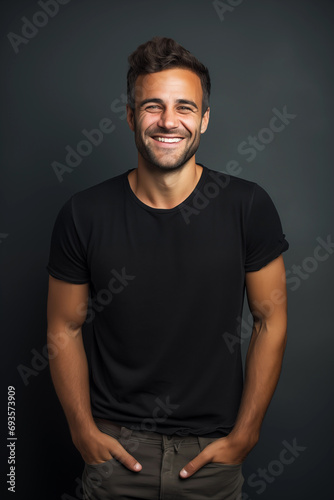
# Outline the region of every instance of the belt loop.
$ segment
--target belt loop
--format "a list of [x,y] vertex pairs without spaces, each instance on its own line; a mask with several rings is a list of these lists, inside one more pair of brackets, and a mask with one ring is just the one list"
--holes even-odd
[[198,436],[197,434],[198,443],[200,450],[200,452],[203,451],[203,450],[205,447],[204,441],[202,437],[203,436]]
[[181,444],[184,440],[183,439],[181,440],[177,443],[174,442],[174,448],[177,453]]

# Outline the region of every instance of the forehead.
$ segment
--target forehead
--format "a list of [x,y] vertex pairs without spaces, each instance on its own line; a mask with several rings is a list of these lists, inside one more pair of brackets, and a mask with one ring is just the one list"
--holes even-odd
[[173,98],[178,99],[182,98],[187,99],[191,99],[200,104],[202,99],[202,90],[201,81],[197,74],[187,69],[173,68],[158,72],[138,76],[135,83],[135,91],[136,101],[140,99],[155,98],[168,99]]

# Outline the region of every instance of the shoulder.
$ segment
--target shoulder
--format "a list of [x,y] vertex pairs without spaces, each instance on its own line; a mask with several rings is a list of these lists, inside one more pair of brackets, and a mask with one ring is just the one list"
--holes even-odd
[[67,202],[71,207],[74,214],[78,216],[84,216],[93,215],[98,218],[100,212],[104,213],[111,208],[119,206],[120,201],[123,194],[123,181],[126,172],[123,173],[96,184],[73,194]]
[[235,201],[251,201],[257,189],[264,189],[255,182],[229,174],[227,172],[215,170],[208,168],[208,173],[206,183],[214,182],[227,194]]
[[125,177],[125,172],[113,177],[105,180],[99,183],[77,192],[72,195],[73,203],[92,202],[96,202],[100,200],[105,198],[109,198],[110,193],[115,194],[119,192],[120,186],[122,186],[123,180],[124,175]]

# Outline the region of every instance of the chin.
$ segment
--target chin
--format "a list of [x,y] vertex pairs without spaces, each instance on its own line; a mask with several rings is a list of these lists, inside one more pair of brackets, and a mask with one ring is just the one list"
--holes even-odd
[[164,164],[160,163],[156,162],[158,163],[152,163],[153,166],[161,170],[166,171],[176,170],[182,168],[184,164],[184,162],[180,163],[176,162],[172,164]]

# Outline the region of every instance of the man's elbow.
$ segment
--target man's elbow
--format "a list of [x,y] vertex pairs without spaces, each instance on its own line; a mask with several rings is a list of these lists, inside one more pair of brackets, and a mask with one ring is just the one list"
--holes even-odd
[[286,347],[287,341],[287,317],[286,313],[281,313],[268,318],[262,320],[263,325],[262,327],[268,340],[269,340],[271,344],[273,349],[284,352]]
[[272,344],[273,347],[277,347],[277,349],[285,349],[287,341],[287,315],[286,311],[281,311],[274,314],[262,314],[257,311],[256,314],[253,314],[253,334],[254,340],[259,339],[265,339]]
[[65,348],[71,340],[78,338],[82,335],[82,323],[78,323],[74,321],[60,321],[54,322],[50,321],[52,322],[48,322],[47,329],[47,342],[48,350],[61,349]]

